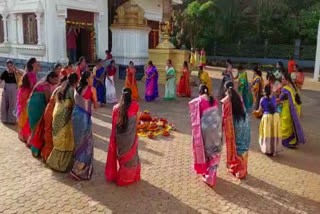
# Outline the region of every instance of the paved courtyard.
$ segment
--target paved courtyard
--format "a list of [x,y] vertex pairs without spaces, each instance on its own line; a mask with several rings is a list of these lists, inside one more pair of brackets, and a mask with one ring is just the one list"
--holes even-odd
[[[192,172],[192,154],[190,138],[190,125],[188,113],[188,98],[181,98],[173,102],[165,102],[160,99],[154,103],[140,102],[141,110],[149,110],[160,117],[165,117],[177,126],[177,130],[168,138],[159,138],[152,140],[145,138],[139,138],[139,152],[142,162],[142,181],[127,187],[118,187],[113,183],[105,182],[104,170],[111,127],[111,106],[107,106],[97,110],[93,115],[93,129],[95,141],[94,172],[92,180],[85,182],[78,182],[72,179],[66,174],[54,172],[48,168],[40,161],[32,157],[31,152],[17,139],[16,127],[0,125],[0,213],[149,213],[279,213],[320,213],[320,107],[320,84],[311,82],[309,76],[306,81],[306,86],[302,93],[303,97],[303,112],[302,123],[306,134],[307,144],[296,149],[286,149],[277,157],[269,157],[260,153],[258,142],[258,131],[259,121],[252,118],[252,140],[250,148],[248,168],[249,174],[246,180],[240,182],[228,175],[225,165],[225,149],[218,173],[218,178],[216,187],[212,189],[202,182],[201,177]],[[216,69],[211,72],[214,87],[216,92],[220,84],[221,71]],[[143,83],[139,83],[140,95],[144,92]],[[123,81],[117,81],[119,92]],[[162,85],[160,91],[162,96],[164,90]],[[196,87],[192,91],[196,96]]]

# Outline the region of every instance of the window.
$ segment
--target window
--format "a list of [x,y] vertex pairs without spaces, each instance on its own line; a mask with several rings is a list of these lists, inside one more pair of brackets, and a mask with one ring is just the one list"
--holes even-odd
[[28,14],[23,14],[23,28],[24,40],[24,44],[37,44],[38,37],[37,34],[37,24],[36,15],[32,13],[26,13]]
[[4,41],[4,32],[3,19],[1,15],[0,16],[0,43],[3,43]]

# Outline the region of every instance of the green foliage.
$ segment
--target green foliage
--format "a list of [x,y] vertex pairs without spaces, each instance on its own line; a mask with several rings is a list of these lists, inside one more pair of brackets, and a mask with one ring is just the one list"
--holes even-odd
[[212,48],[214,42],[236,44],[240,41],[249,44],[253,43],[263,45],[266,39],[271,44],[285,44],[292,45],[296,39],[301,39],[303,45],[315,45],[318,25],[320,17],[320,4],[319,0],[185,0],[183,4],[179,23],[183,23],[186,42],[189,47],[199,48],[204,47],[208,49]]

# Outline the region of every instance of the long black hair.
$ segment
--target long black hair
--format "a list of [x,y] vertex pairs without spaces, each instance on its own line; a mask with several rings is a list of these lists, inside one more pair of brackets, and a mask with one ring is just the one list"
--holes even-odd
[[266,97],[267,97],[269,110],[271,114],[274,114],[276,110],[275,107],[272,102],[271,97],[270,99],[271,93],[271,87],[268,83],[264,88],[265,93]]
[[287,72],[286,71],[283,75],[286,80],[291,84],[295,91],[295,100],[299,106],[300,105],[302,104],[302,103],[300,95],[299,96],[298,91],[295,84],[292,80],[291,75]]
[[236,121],[240,121],[241,119],[246,120],[246,113],[245,113],[243,105],[240,97],[238,93],[233,89],[234,85],[231,81],[227,81],[229,82],[226,82],[225,87],[227,91],[228,95],[230,98],[232,105],[232,111],[233,117]]
[[81,75],[80,81],[79,84],[76,89],[77,93],[81,95],[83,90],[87,85],[88,87],[88,79],[90,78],[91,74],[91,72],[89,71],[85,71],[87,72],[83,72]]
[[132,102],[132,97],[131,99],[132,93],[131,89],[127,88],[124,88],[122,91],[122,95],[121,99],[119,103],[119,113],[118,117],[117,126],[120,127],[121,131],[125,131],[127,129],[128,121],[128,117],[127,113],[130,106]]
[[209,90],[207,86],[205,84],[201,84],[199,87],[199,95],[203,95],[206,94],[209,98],[210,107],[211,106],[215,105],[214,104],[214,97],[209,94]]
[[256,74],[262,78],[262,73],[259,67],[257,67],[257,66],[253,69]]
[[59,90],[58,95],[57,93],[58,99],[59,101],[63,101],[66,97],[67,91],[68,93],[68,89],[73,86],[73,85],[77,83],[78,79],[78,75],[75,73],[73,73],[68,76],[67,81],[64,82]]
[[27,63],[26,67],[26,71],[27,71],[23,76],[21,86],[23,88],[30,88],[31,86],[28,76],[28,72],[32,72],[33,70],[33,64],[37,62],[36,58],[30,58]]

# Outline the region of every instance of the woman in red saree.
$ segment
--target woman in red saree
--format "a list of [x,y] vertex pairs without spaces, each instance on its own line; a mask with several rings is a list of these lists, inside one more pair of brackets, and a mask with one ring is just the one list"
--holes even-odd
[[181,97],[190,97],[191,95],[191,93],[189,81],[189,72],[188,65],[187,61],[185,61],[183,67],[182,76],[181,76],[177,91],[177,95]]
[[131,61],[129,62],[129,66],[126,70],[126,74],[125,85],[126,88],[130,88],[132,92],[132,99],[136,101],[138,101],[140,99],[139,96],[139,92],[138,90],[136,78],[135,79],[136,69],[135,70],[134,65],[133,61]]
[[233,89],[234,85],[231,81],[225,83],[225,89],[227,90],[226,97],[221,101],[222,103],[223,131],[225,136],[225,140],[227,149],[227,167],[229,172],[241,180],[247,176],[247,172],[248,152],[250,144],[250,125],[248,116],[245,111],[245,108],[238,93]]
[[37,82],[36,77],[36,72],[38,72],[40,68],[38,63],[36,59],[35,58],[31,58],[27,63],[26,73],[24,75],[22,79],[22,83],[19,87],[19,89],[17,95],[17,116],[19,132],[18,134],[19,138],[22,142],[27,143],[28,140],[31,134],[30,125],[29,126],[28,107],[28,101],[32,91]]
[[111,182],[115,181],[119,186],[123,186],[128,185],[140,180],[141,163],[138,154],[138,140],[136,127],[137,123],[137,114],[139,110],[139,104],[132,100],[132,96],[130,88],[124,88],[122,92],[122,97],[120,103],[114,107],[112,117],[112,129],[109,146],[106,166],[105,170],[106,180]]

